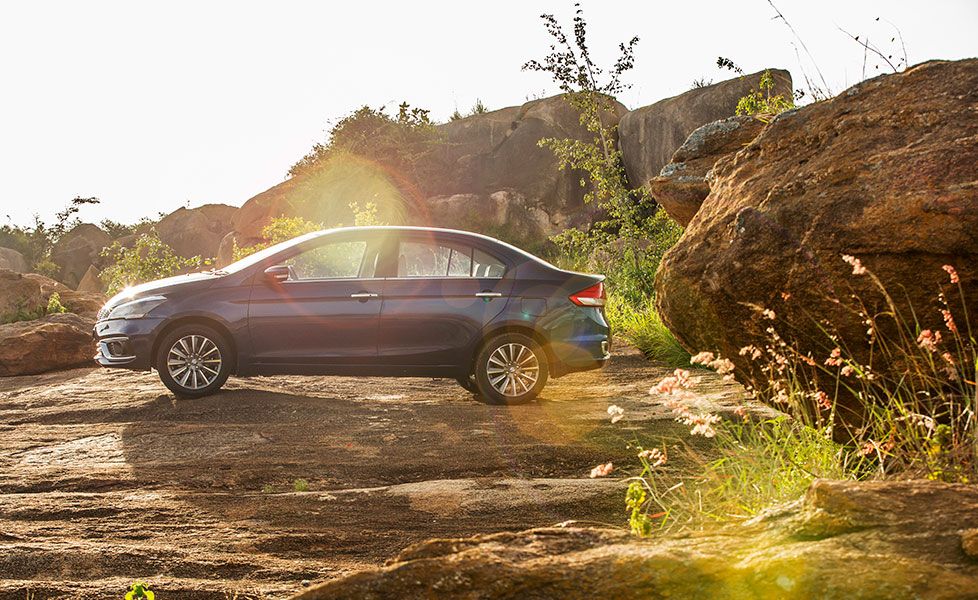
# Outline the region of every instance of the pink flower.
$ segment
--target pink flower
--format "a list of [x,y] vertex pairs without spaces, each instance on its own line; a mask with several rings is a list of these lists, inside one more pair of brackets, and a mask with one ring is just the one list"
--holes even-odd
[[823,409],[828,410],[832,408],[832,402],[830,397],[824,391],[818,390],[815,395],[816,404]]
[[859,259],[851,255],[842,255],[842,259],[853,267],[852,275],[863,275],[867,273],[866,267],[864,267]]
[[748,420],[748,412],[746,406],[741,405],[734,408],[734,414],[745,421]]
[[691,358],[690,361],[692,364],[696,364],[707,365],[716,359],[715,355],[711,352],[706,351],[700,352]]
[[950,265],[943,265],[942,269],[949,274],[951,284],[955,284],[959,283],[959,277],[954,267]]
[[622,419],[624,415],[624,409],[619,406],[613,404],[607,408],[607,412],[610,418],[612,424],[616,423]]
[[594,478],[605,477],[611,474],[614,470],[614,466],[612,462],[610,462],[594,467],[590,472],[589,477]]
[[850,365],[846,365],[841,369],[841,374],[844,376],[850,376],[854,371],[854,370]]
[[841,355],[841,350],[838,346],[830,352],[830,357],[825,360],[824,364],[828,366],[839,366],[842,364]]
[[940,332],[933,332],[929,329],[926,329],[921,332],[916,340],[920,348],[927,350],[931,352],[936,352],[937,346],[941,341],[941,336]]
[[776,318],[776,314],[773,310],[769,309],[765,309],[762,311],[762,315],[766,318],[770,320],[775,320]]
[[942,309],[942,313],[945,324],[948,330],[956,335],[958,333],[958,329],[952,315],[950,311],[946,309]]
[[667,459],[665,453],[656,448],[641,451],[638,455],[639,457],[649,463],[650,468],[656,468],[666,463]]
[[684,389],[689,388],[691,384],[688,370],[676,369],[673,376],[665,377],[654,387],[650,391],[650,393],[657,394],[668,395],[678,393]]
[[688,412],[678,419],[684,424],[692,426],[690,435],[701,435],[708,438],[713,438],[716,434],[714,425],[720,422],[720,417],[712,414],[704,413],[697,415]]
[[745,356],[749,354],[751,360],[756,360],[762,356],[762,351],[753,345],[749,345],[744,347],[740,348],[739,353],[741,356]]

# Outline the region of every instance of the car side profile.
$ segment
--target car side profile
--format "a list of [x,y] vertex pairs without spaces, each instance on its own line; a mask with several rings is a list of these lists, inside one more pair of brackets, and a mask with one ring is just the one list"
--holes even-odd
[[200,397],[217,391],[233,373],[240,376],[281,374],[445,377],[456,379],[462,387],[491,403],[526,402],[539,394],[549,378],[601,367],[609,358],[610,330],[604,314],[604,277],[561,270],[516,247],[479,234],[445,229],[413,227],[351,227],[315,232],[264,249],[220,270],[178,276],[136,286],[113,297],[101,310],[93,333],[98,343],[97,361],[103,366],[139,370],[156,369],[163,383],[179,397]]

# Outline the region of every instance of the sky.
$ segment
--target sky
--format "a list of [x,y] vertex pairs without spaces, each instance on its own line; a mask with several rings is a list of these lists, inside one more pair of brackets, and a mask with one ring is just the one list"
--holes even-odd
[[[236,205],[283,180],[289,167],[325,136],[332,122],[363,105],[395,107],[402,100],[430,110],[434,119],[445,121],[455,108],[465,112],[479,99],[492,110],[558,91],[545,74],[521,71],[523,62],[546,55],[550,42],[538,15],[551,12],[567,23],[573,14],[573,2],[529,0],[470,2],[189,1],[154,2],[53,0],[42,2],[3,0],[0,4],[0,223],[30,224],[35,214],[48,221],[75,196],[101,198],[101,204],[83,208],[82,219],[97,222],[105,217],[126,223],[181,207],[217,202]],[[688,90],[694,79],[723,80],[731,75],[716,68],[717,56],[729,57],[749,73],[771,66],[790,69],[797,87],[804,87],[803,71],[817,78],[816,65],[835,93],[862,79],[864,52],[840,28],[869,40],[900,59],[903,52],[896,31],[902,34],[911,65],[932,58],[953,59],[978,56],[978,0],[885,1],[775,0],[797,37],[776,16],[768,0],[583,1],[593,53],[604,64],[615,60],[617,43],[639,35],[635,69],[626,76],[633,87],[618,99],[632,109]]]

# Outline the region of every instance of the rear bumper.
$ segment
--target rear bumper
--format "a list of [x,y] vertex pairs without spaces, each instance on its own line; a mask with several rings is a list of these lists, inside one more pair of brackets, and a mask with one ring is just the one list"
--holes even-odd
[[145,318],[141,319],[117,319],[97,322],[93,331],[93,338],[97,341],[98,350],[94,358],[101,366],[109,368],[122,368],[136,370],[149,370],[152,365],[153,342],[159,329],[163,323],[162,319]]
[[601,368],[610,360],[611,332],[602,312],[597,308],[575,308],[572,313],[573,317],[559,320],[549,332],[551,358],[553,363],[551,370],[554,378],[570,373]]

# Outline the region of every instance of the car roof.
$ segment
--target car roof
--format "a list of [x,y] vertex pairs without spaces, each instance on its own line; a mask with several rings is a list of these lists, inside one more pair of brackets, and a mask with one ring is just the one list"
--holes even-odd
[[419,226],[379,226],[361,226],[341,227],[319,231],[317,236],[313,236],[313,239],[323,235],[345,232],[410,232],[444,234],[480,240],[496,246],[500,246],[522,257],[552,268],[554,267],[542,259],[516,246],[495,238],[474,232],[469,231],[446,228]]

